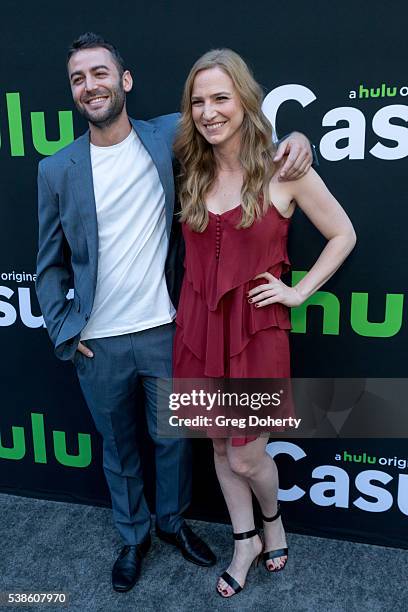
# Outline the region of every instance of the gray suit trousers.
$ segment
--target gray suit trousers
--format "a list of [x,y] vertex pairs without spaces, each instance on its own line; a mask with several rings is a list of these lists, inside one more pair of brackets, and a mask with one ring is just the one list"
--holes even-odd
[[97,428],[103,439],[103,467],[111,495],[114,521],[123,539],[126,544],[139,544],[150,531],[150,514],[143,492],[143,480],[139,449],[136,441],[137,411],[143,409],[137,391],[140,381],[144,389],[147,426],[155,446],[156,474],[156,520],[159,527],[167,532],[176,532],[182,522],[182,512],[186,510],[191,500],[191,448],[189,439],[168,439],[157,437],[157,379],[172,377],[172,347],[175,325],[173,323],[130,334],[83,341],[94,353],[94,358],[88,358],[77,351],[73,358],[81,388]]

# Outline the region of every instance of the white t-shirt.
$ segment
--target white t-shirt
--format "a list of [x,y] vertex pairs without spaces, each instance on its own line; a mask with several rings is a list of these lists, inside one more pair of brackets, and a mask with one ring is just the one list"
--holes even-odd
[[126,334],[158,326],[172,321],[176,313],[167,290],[164,270],[168,246],[165,223],[165,197],[157,170],[151,158],[132,128],[128,137],[116,145],[101,147],[91,144],[91,158],[99,240],[97,285],[93,307],[89,320],[81,334],[81,340]]

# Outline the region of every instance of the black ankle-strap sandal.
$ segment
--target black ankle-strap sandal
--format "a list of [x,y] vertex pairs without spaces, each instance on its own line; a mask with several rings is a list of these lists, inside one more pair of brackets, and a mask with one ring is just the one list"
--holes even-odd
[[[224,580],[235,592],[231,595],[224,595],[216,588],[217,593],[224,598],[229,598],[239,593],[243,588],[237,581],[237,580],[226,571],[218,578]],[[233,533],[234,540],[242,540],[251,538],[257,535],[259,536],[259,529],[254,529],[247,532]],[[260,557],[262,553],[258,554],[252,562],[250,568],[253,564],[257,565]]]
[[[286,559],[282,567],[274,569],[269,569],[268,564],[267,566],[267,561],[272,560],[276,558],[284,556],[288,557],[288,547],[282,548],[270,551],[264,552],[262,558],[265,564],[267,571],[272,573],[280,571],[284,569],[288,560]],[[273,522],[281,516],[281,511],[280,504],[278,504],[277,510],[276,514],[272,517],[266,517],[262,514],[263,521],[268,522]]]

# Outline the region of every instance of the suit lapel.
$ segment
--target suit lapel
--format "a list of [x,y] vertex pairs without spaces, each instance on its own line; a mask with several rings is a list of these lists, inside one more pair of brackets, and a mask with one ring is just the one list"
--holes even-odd
[[146,150],[147,150],[155,165],[164,191],[165,197],[166,227],[167,236],[170,236],[174,209],[174,186],[173,171],[171,157],[167,144],[162,137],[157,129],[150,124],[146,122],[130,119],[132,125]]
[[75,148],[71,155],[72,166],[69,170],[70,176],[70,182],[75,200],[83,223],[91,262],[97,266],[98,252],[98,235],[96,209],[90,153],[89,131],[75,141]]

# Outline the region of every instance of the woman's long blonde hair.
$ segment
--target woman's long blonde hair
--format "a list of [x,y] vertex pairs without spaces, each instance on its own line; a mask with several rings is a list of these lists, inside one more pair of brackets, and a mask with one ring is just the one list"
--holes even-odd
[[192,118],[192,105],[191,101],[194,79],[199,71],[215,67],[219,67],[231,78],[244,110],[244,117],[241,129],[241,142],[240,159],[244,173],[241,195],[242,219],[238,227],[246,228],[252,225],[255,219],[264,214],[270,204],[269,191],[269,184],[274,171],[273,157],[276,149],[272,140],[272,127],[260,108],[263,98],[262,89],[255,80],[243,59],[231,49],[216,49],[208,52],[198,59],[192,68],[186,81],[182,97],[180,125],[174,146],[175,154],[180,163],[179,192],[181,207],[180,220],[186,222],[194,231],[203,232],[208,225],[208,212],[204,202],[206,195],[212,186],[216,177],[216,165],[212,146],[197,130]]

